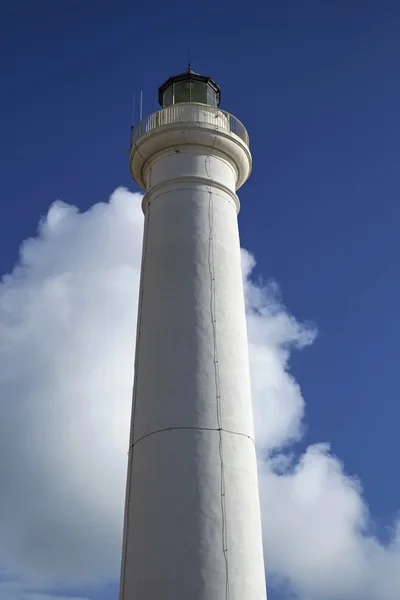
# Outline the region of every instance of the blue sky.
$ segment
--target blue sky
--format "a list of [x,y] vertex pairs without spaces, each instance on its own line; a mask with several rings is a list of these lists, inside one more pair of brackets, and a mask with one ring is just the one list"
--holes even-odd
[[[399,410],[397,399],[400,289],[398,271],[400,211],[398,207],[400,180],[398,161],[400,143],[398,58],[400,54],[400,4],[394,0],[295,0],[237,3],[149,3],[59,0],[55,2],[18,0],[1,8],[0,30],[2,87],[1,108],[2,217],[0,221],[0,273],[10,272],[17,261],[21,241],[36,234],[38,222],[57,198],[84,210],[106,199],[120,185],[139,192],[131,180],[127,157],[133,93],[143,89],[143,114],[157,110],[156,88],[169,76],[186,69],[190,44],[193,69],[213,77],[222,87],[222,107],[241,119],[249,131],[254,162],[252,176],[240,192],[241,205],[240,224],[242,245],[257,257],[255,276],[278,281],[286,307],[301,321],[314,321],[318,328],[318,338],[306,351],[293,354],[290,367],[307,403],[305,436],[295,446],[300,453],[310,444],[328,441],[349,474],[359,477],[374,521],[373,533],[385,542],[400,505],[400,488],[396,473]],[[115,583],[90,597],[115,598]],[[271,589],[270,600],[286,600],[288,594]]]

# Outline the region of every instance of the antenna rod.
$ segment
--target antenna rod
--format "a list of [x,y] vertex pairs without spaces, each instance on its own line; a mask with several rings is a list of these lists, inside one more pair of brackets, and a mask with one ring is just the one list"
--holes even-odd
[[143,113],[142,109],[143,105],[142,102],[143,102],[142,98],[143,100],[143,93],[141,89],[140,94],[140,123],[142,120],[143,116],[142,112]]
[[130,151],[132,150],[133,132],[134,132],[135,122],[135,108],[136,96],[136,92],[133,92],[132,114],[132,118],[130,130]]

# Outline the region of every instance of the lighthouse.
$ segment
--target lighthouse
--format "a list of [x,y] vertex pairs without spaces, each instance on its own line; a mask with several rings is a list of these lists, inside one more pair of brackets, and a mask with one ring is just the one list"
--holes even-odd
[[160,109],[144,119],[133,132],[130,159],[131,176],[145,192],[143,199],[144,227],[131,424],[125,509],[120,590],[120,600],[266,600],[265,580],[246,326],[237,217],[240,205],[236,192],[249,177],[252,162],[247,131],[238,119],[220,108],[221,90],[213,79],[189,70],[170,78],[159,89]]

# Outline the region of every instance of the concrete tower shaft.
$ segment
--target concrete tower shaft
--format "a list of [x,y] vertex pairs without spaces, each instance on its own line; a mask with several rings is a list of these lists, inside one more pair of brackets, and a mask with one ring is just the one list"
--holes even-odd
[[166,107],[147,118],[134,133],[130,167],[134,178],[144,189],[143,209],[145,217],[132,416],[125,517],[120,600],[262,600],[266,598],[258,489],[237,214],[239,206],[236,190],[247,178],[251,169],[247,132],[235,118],[214,106],[198,102],[180,102]]

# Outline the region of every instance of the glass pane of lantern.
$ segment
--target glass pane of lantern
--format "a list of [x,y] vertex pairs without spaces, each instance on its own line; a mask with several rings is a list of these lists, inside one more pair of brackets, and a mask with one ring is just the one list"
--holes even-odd
[[173,86],[171,85],[164,91],[163,98],[163,107],[166,107],[172,105],[173,101]]
[[197,81],[191,81],[191,102],[207,104],[207,84],[203,82]]
[[190,102],[190,81],[181,81],[173,84],[174,99],[173,102],[175,104],[179,103]]
[[209,85],[207,85],[207,103],[208,105],[216,107],[217,105],[217,94],[215,90]]

